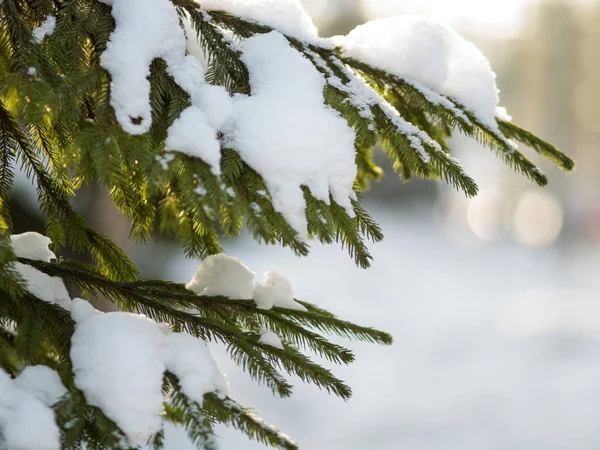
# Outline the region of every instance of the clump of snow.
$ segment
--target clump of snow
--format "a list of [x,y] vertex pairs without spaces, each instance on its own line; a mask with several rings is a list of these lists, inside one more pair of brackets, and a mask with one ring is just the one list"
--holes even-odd
[[505,107],[501,106],[498,106],[496,110],[496,118],[506,122],[511,122],[512,118]]
[[185,395],[200,403],[204,394],[213,390],[226,391],[227,386],[204,341],[188,335],[172,333],[166,325],[157,323],[142,315],[123,312],[101,313],[84,300],[74,299],[71,314],[76,326],[71,342],[71,358],[73,366],[75,384],[84,394],[88,403],[98,407],[124,432],[131,446],[135,447],[140,445],[161,428],[161,414],[163,402],[162,385],[163,374],[168,369],[179,378]]
[[65,286],[61,278],[50,276],[28,265],[16,261],[13,266],[25,281],[25,289],[30,293],[36,297],[47,302],[59,305],[65,309],[70,311],[71,305],[71,299]]
[[146,133],[152,127],[149,79],[151,62],[158,57],[164,59],[169,73],[178,85],[189,94],[191,104],[172,125],[168,131],[167,148],[184,152],[201,158],[211,166],[215,174],[219,172],[220,153],[217,132],[231,113],[231,99],[223,87],[210,85],[205,82],[203,65],[196,57],[185,54],[188,44],[175,7],[169,0],[101,0],[111,6],[116,26],[101,57],[101,65],[111,74],[111,102],[117,119],[125,131],[134,135]]
[[264,280],[256,284],[253,295],[253,299],[256,303],[258,309],[270,309],[274,306],[284,308],[306,311],[305,307],[294,300],[291,283],[285,277],[274,270],[270,270],[264,274]]
[[56,255],[48,248],[51,243],[51,239],[36,232],[26,232],[24,233],[10,236],[11,245],[14,252],[17,257],[41,261],[50,262],[51,259],[55,259]]
[[219,142],[216,138],[216,132],[208,123],[207,117],[202,110],[194,106],[190,106],[184,110],[169,128],[165,146],[166,150],[177,150],[190,156],[202,159],[204,162],[211,166],[211,171],[215,174],[220,173],[220,161],[221,155]]
[[284,349],[284,347],[280,339],[275,333],[268,331],[261,335],[259,339],[259,343],[265,344],[279,349]]
[[165,336],[161,350],[161,355],[167,370],[178,376],[182,392],[192,400],[201,404],[206,393],[217,391],[224,393],[228,393],[228,387],[226,379],[217,366],[207,345],[199,338],[183,333],[170,333]]
[[336,42],[341,44],[345,55],[353,57],[403,78],[421,83],[428,88],[455,99],[474,114],[480,121],[492,129],[497,130],[495,119],[496,109],[498,105],[498,91],[495,80],[496,76],[484,55],[472,44],[449,27],[424,17],[416,15],[402,15],[393,17],[371,21],[357,27],[345,37],[337,38]]
[[252,299],[253,291],[254,272],[250,271],[248,267],[241,261],[237,258],[223,254],[218,254],[209,256],[201,262],[193,277],[186,286],[186,288],[200,295],[213,296],[225,296],[234,299]]
[[32,32],[33,39],[37,44],[41,43],[46,36],[50,36],[54,31],[56,24],[56,19],[54,15],[49,15],[40,25],[39,27],[35,28]]
[[263,177],[270,191],[274,208],[280,212],[302,239],[307,237],[307,221],[305,213],[305,202],[301,185],[307,186],[315,197],[329,203],[329,191],[337,203],[346,208],[348,214],[353,215],[351,201],[352,187],[356,174],[354,140],[354,131],[335,111],[324,104],[322,94],[325,83],[324,78],[304,56],[290,46],[287,40],[276,31],[266,34],[256,35],[246,40],[242,58],[249,70],[252,95],[234,97],[234,110],[229,129],[231,144],[246,162]]
[[161,359],[159,350],[163,339],[163,333],[156,323],[143,316],[124,312],[106,313],[97,312],[84,299],[73,300],[72,315],[77,324],[72,340],[72,345],[70,354],[73,365],[75,385],[83,392],[89,404],[101,408],[104,413],[117,424],[127,437],[131,446],[139,445],[160,430],[161,424],[160,414],[162,410],[163,398],[161,387],[165,366]]
[[300,0],[197,0],[204,9],[211,10],[223,10],[240,17],[253,20],[259,23],[270,27],[282,33],[307,42],[325,44],[318,37],[318,31],[310,16],[304,9]]
[[[56,424],[53,410],[46,404],[38,398],[41,380],[31,381],[31,374],[25,375],[25,379],[19,382],[10,378],[6,372],[0,369],[0,435],[2,439],[1,447],[13,450],[60,450],[60,432]],[[36,374],[46,378],[48,374],[42,375],[38,369]],[[51,391],[57,386],[50,386]],[[30,387],[33,392],[28,391]]]
[[18,387],[29,392],[47,406],[51,406],[57,403],[67,392],[56,371],[46,366],[40,365],[26,367],[13,382]]

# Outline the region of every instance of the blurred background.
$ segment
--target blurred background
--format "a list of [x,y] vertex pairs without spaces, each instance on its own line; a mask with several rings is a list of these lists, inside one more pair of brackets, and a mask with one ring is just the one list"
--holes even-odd
[[[491,153],[460,137],[452,144],[462,162],[481,187],[480,196],[470,200],[442,183],[417,181],[401,184],[383,157],[379,158],[388,175],[365,195],[365,205],[382,227],[387,239],[371,248],[375,259],[372,269],[360,270],[340,247],[314,245],[310,256],[298,259],[287,249],[259,246],[246,235],[224,244],[228,253],[241,258],[257,275],[274,268],[291,279],[297,297],[315,303],[347,319],[389,331],[396,338],[392,348],[338,341],[355,350],[357,361],[351,366],[332,369],[355,390],[348,404],[297,380],[295,394],[289,399],[273,398],[269,390],[255,384],[229,361],[221,348],[213,349],[229,380],[232,396],[293,436],[304,450],[397,450],[509,450],[600,449],[600,136],[600,1],[490,0],[302,0],[323,35],[343,34],[369,19],[404,13],[422,13],[450,24],[485,52],[498,76],[502,102],[517,123],[559,146],[577,160],[576,172],[567,176],[525,149],[550,177],[549,186],[542,190],[503,166]],[[199,262],[185,259],[175,243],[163,240],[143,249],[128,242],[128,223],[112,209],[106,195],[88,188],[76,201],[91,222],[131,252],[146,276],[189,281]],[[43,220],[37,208],[34,188],[21,176],[16,186],[11,207],[15,215],[16,232],[30,230],[43,231]],[[224,427],[219,430],[224,450],[265,448]],[[172,449],[186,450],[188,445],[173,435]]]

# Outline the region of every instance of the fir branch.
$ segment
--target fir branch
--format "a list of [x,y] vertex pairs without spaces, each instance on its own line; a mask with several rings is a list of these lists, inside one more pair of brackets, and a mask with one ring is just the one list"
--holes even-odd
[[288,450],[297,450],[298,448],[295,442],[288,436],[284,434],[272,425],[267,423],[259,417],[251,410],[242,406],[228,397],[224,398],[214,393],[208,393],[204,398],[203,409],[212,419],[221,423],[227,423],[238,429],[250,437],[266,445]]
[[519,141],[531,148],[544,157],[555,163],[559,167],[566,171],[572,171],[575,165],[574,161],[566,155],[561,152],[553,145],[541,139],[529,132],[521,128],[514,123],[498,120],[498,124],[501,131],[504,135],[510,139],[514,139]]
[[[55,218],[54,223],[69,227],[69,241],[75,250],[89,250],[92,255],[106,274],[117,279],[133,279],[137,273],[137,269],[126,253],[109,239],[93,230],[71,207],[69,196],[73,194],[72,188],[67,184],[60,184],[54,176],[47,171],[35,150],[31,146],[28,139],[4,105],[0,101],[0,133],[10,134],[15,143],[19,157],[24,165],[28,176],[35,176],[38,186],[38,197],[44,213],[51,218]],[[52,237],[60,244],[63,240],[63,236],[61,231],[60,234],[51,233]],[[56,231],[55,228],[48,231]]]

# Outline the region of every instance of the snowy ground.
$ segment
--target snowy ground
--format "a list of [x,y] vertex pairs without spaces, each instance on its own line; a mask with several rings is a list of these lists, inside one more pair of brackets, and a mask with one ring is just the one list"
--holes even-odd
[[[239,257],[258,274],[272,268],[280,271],[292,281],[297,297],[316,303],[348,319],[385,329],[395,336],[394,346],[386,347],[349,343],[358,360],[350,367],[336,367],[334,372],[353,387],[354,396],[347,404],[297,380],[295,394],[285,401],[272,397],[269,390],[257,386],[222,356],[219,362],[228,375],[232,395],[295,438],[303,449],[454,450],[539,450],[600,448],[600,304],[597,297],[600,290],[600,253],[596,250],[529,250],[507,241],[490,245],[452,241],[431,217],[373,207],[369,208],[386,231],[386,241],[371,248],[376,261],[370,270],[356,269],[348,255],[337,246],[315,247],[308,258],[295,258],[287,249],[261,247],[245,237],[225,245],[229,254]],[[220,429],[223,450],[264,448],[232,430]],[[189,281],[198,263],[179,259],[166,276],[178,281]]]

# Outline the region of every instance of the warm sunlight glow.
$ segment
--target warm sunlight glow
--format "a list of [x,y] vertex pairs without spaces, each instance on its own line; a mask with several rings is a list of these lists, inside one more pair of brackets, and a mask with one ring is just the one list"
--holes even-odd
[[543,247],[552,244],[561,232],[563,224],[563,213],[562,208],[554,196],[545,191],[535,191],[526,192],[518,200],[514,211],[512,223],[512,231],[513,235],[517,241],[525,245],[535,247]]

